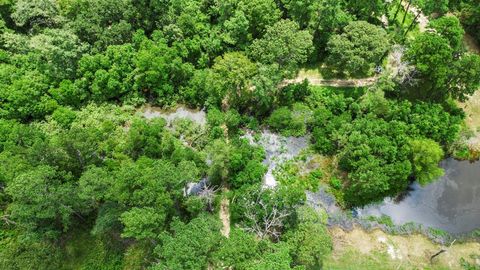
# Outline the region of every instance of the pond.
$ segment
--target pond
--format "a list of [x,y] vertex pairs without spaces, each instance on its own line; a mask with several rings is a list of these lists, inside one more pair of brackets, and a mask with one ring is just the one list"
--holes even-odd
[[471,163],[467,161],[459,161],[452,159],[447,159],[440,164],[445,170],[445,175],[435,182],[429,185],[422,187],[416,183],[412,184],[407,194],[398,201],[388,198],[383,203],[375,205],[371,205],[358,210],[359,217],[389,215],[394,223],[400,225],[409,222],[413,222],[421,224],[425,226],[444,230],[454,234],[461,233],[468,233],[480,227],[480,162],[475,163]]
[[158,107],[148,105],[141,109],[143,117],[148,119],[159,118],[159,117],[165,119],[168,125],[172,125],[170,124],[176,119],[188,119],[202,126],[206,124],[206,115],[205,111],[201,110],[195,110],[189,109],[184,106],[180,106],[173,110],[165,110]]
[[296,137],[287,137],[277,134],[265,129],[260,134],[258,141],[255,141],[252,133],[248,132],[242,137],[248,139],[251,145],[261,146],[264,150],[265,148],[266,157],[263,163],[267,166],[268,170],[264,177],[264,186],[269,187],[275,187],[277,183],[273,172],[278,165],[292,159],[297,156],[300,152],[308,147],[309,138],[308,136]]

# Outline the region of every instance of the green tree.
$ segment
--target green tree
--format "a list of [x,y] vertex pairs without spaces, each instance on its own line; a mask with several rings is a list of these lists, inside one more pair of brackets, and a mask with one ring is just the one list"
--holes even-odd
[[449,41],[450,47],[456,51],[460,51],[463,41],[463,37],[465,33],[462,27],[458,18],[454,16],[446,16],[430,21],[429,26],[437,31],[441,36],[445,38]]
[[229,238],[224,238],[218,248],[213,255],[214,263],[219,267],[232,267],[235,269],[246,269],[246,265],[250,264],[250,262],[261,256],[258,246],[258,242],[255,238],[255,235],[249,234],[238,228],[233,228],[230,233]]
[[230,53],[227,53],[222,56],[215,59],[215,63],[212,69],[212,77],[209,85],[210,97],[216,105],[221,106],[225,111],[229,108],[235,108],[241,110],[247,106],[252,97],[251,84],[251,78],[257,73],[257,68],[255,64],[242,53],[238,52],[234,52]]
[[385,30],[377,26],[368,23],[364,21],[355,21],[347,25],[342,34],[332,36],[328,42],[327,48],[328,56],[327,61],[331,67],[335,68],[339,72],[343,72],[349,75],[367,75],[375,65],[378,65],[383,56],[389,48],[389,41]]
[[432,33],[422,33],[411,43],[406,55],[406,59],[414,65],[420,74],[422,80],[422,84],[419,88],[423,89],[423,91],[418,91],[419,98],[424,98],[441,99],[445,97],[446,93],[445,87],[452,59],[453,51],[449,45],[447,40],[439,35]]
[[16,74],[8,79],[7,85],[2,85],[3,90],[0,93],[0,102],[2,105],[0,108],[0,116],[7,118],[13,118],[27,120],[37,118],[41,118],[55,110],[58,105],[47,93],[49,88],[48,79],[40,73],[36,71],[30,71],[23,74]]
[[270,127],[274,130],[279,131],[285,136],[301,136],[305,135],[307,131],[307,127],[312,120],[312,113],[308,107],[300,103],[295,103],[292,108],[286,107],[282,107],[274,111],[268,119],[267,121]]
[[[98,101],[104,101],[120,99],[132,91],[133,81],[134,59],[136,54],[133,48],[130,44],[109,46],[104,53],[83,56],[79,63],[79,73],[80,80],[72,85],[68,82],[64,82],[60,85],[60,89],[55,92],[58,95],[67,95],[58,91],[64,89],[71,90],[66,93],[72,92],[76,93],[75,87],[81,87],[86,92],[91,94],[92,99]],[[81,96],[77,98],[75,99],[81,99]]]
[[426,185],[437,179],[439,177],[443,175],[444,171],[438,167],[439,162],[443,159],[444,153],[442,149],[439,144],[432,140],[428,139],[417,139],[410,142],[412,150],[412,158],[413,172],[416,179],[421,185]]
[[339,154],[340,159],[339,164],[342,169],[349,172],[347,186],[345,189],[345,198],[348,204],[355,205],[361,205],[376,201],[382,200],[385,196],[394,195],[403,190],[408,186],[408,179],[412,170],[408,155],[412,152],[408,146],[407,137],[404,135],[407,131],[408,126],[402,122],[394,121],[388,122],[370,115],[368,116],[354,120],[351,125],[344,125],[339,133],[348,135],[340,137],[340,144],[343,145]]
[[59,87],[50,88],[49,93],[55,101],[61,105],[71,106],[74,107],[79,107],[86,101],[89,96],[88,92],[84,91],[83,87],[81,87],[79,81],[73,82],[70,80],[64,80],[57,86]]
[[172,221],[171,226],[172,233],[163,232],[160,236],[161,244],[155,248],[155,253],[160,261],[152,267],[154,269],[178,269],[193,270],[204,269],[211,259],[212,254],[218,247],[222,238],[220,231],[221,225],[219,220],[212,216],[202,215],[185,224],[177,219]]
[[449,6],[449,0],[423,0],[418,2],[422,10],[425,14],[430,15],[433,13],[441,14],[442,15],[446,13],[449,9],[448,4]]
[[56,25],[60,23],[62,19],[59,15],[59,8],[57,2],[52,0],[20,0],[15,2],[11,16],[17,26],[28,28],[39,27],[51,27]]
[[417,98],[426,99],[436,101],[441,101],[451,97],[460,100],[465,100],[467,96],[472,94],[477,90],[480,83],[479,77],[474,75],[480,71],[480,57],[469,53],[461,54],[457,57],[454,57],[454,51],[449,44],[449,40],[435,33],[423,33],[412,42],[405,58],[412,63],[420,74],[418,75],[419,83],[412,88],[411,95]]
[[39,70],[44,70],[47,76],[53,81],[58,82],[64,79],[74,79],[76,74],[77,64],[83,53],[87,52],[87,46],[83,43],[81,43],[77,36],[68,30],[56,29],[47,29],[40,34],[33,36],[29,41],[29,49],[31,52],[32,56],[35,60]]
[[144,155],[153,158],[161,158],[163,153],[162,140],[164,137],[164,129],[166,125],[165,120],[161,118],[153,119],[149,121],[140,118],[136,118],[132,121],[130,129],[128,133],[125,148],[126,152],[133,158],[136,159]]
[[154,208],[149,207],[141,208],[135,207],[121,214],[120,220],[125,226],[122,233],[122,237],[130,237],[134,238],[138,240],[147,239],[155,239],[163,227],[158,225],[165,223],[165,214],[157,212]]
[[283,269],[287,270],[292,269],[291,265],[293,261],[289,253],[290,251],[288,245],[282,242],[278,243],[273,243],[264,241],[261,249],[262,255],[257,260],[253,260],[244,268],[247,270],[258,270]]
[[321,1],[311,0],[302,0],[298,1],[292,0],[281,0],[282,5],[287,11],[288,16],[298,23],[301,29],[306,28],[310,23],[313,17],[315,17],[315,13],[318,9],[318,5],[319,5]]
[[478,76],[480,69],[480,56],[476,54],[470,53],[466,53],[461,56],[458,60],[454,62],[453,66],[450,71],[448,82],[449,92],[451,96],[456,99],[461,101],[465,101],[479,89],[480,85],[480,76]]
[[369,20],[373,17],[380,17],[385,11],[385,2],[380,0],[347,0],[347,8],[350,12],[352,14],[356,16],[358,20]]
[[15,236],[3,238],[0,241],[0,245],[3,247],[0,250],[0,267],[3,269],[10,269],[15,270],[30,269],[33,265],[36,269],[43,270],[48,270],[54,268],[60,268],[62,265],[62,251],[58,246],[51,242],[27,237],[20,235],[15,235]]
[[272,25],[280,19],[281,13],[274,0],[254,0],[250,1],[238,0],[231,0],[229,1],[218,1],[216,4],[216,8],[218,8],[219,16],[225,32],[224,40],[225,42],[238,48],[245,48],[253,39],[261,37],[265,32],[266,28]]
[[249,55],[255,60],[265,64],[278,64],[280,68],[284,70],[287,75],[291,75],[299,65],[306,62],[313,48],[312,37],[308,31],[300,30],[297,23],[289,20],[282,20],[267,28],[264,36],[260,39],[255,40],[249,49]]
[[68,28],[72,29],[82,41],[89,43],[98,52],[104,49],[109,45],[117,45],[127,42],[131,38],[133,31],[132,23],[135,17],[135,10],[131,0],[123,0],[119,1],[113,0],[101,0],[97,1],[79,0],[70,2],[63,9],[64,16],[69,20],[66,24]]
[[285,241],[291,246],[291,255],[295,264],[304,266],[308,269],[321,269],[323,259],[331,252],[332,246],[332,241],[325,224],[327,218],[326,214],[307,206],[302,206],[297,209],[297,225],[284,236]]
[[179,99],[175,90],[190,78],[193,72],[193,66],[189,63],[184,63],[176,50],[167,45],[165,40],[155,36],[153,40],[145,40],[141,45],[135,59],[134,88],[148,96],[155,98],[156,103],[163,105],[168,105],[172,104]]
[[6,192],[13,199],[8,208],[11,213],[12,218],[24,226],[33,231],[39,231],[45,236],[54,237],[56,233],[62,230],[67,230],[71,224],[71,216],[75,213],[79,214],[87,209],[82,207],[83,201],[78,197],[76,188],[69,175],[63,175],[52,167],[46,166],[39,166],[32,170],[19,175],[7,186]]
[[310,24],[310,28],[314,31],[314,45],[319,53],[322,54],[325,52],[327,43],[332,35],[340,33],[343,28],[350,22],[354,19],[352,15],[346,10],[345,6],[345,2],[341,1],[333,0],[322,0],[319,5],[318,10],[316,10]]

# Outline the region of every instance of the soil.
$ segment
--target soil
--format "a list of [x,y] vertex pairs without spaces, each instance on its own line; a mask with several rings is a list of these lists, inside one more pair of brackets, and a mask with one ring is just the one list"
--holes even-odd
[[219,214],[220,219],[223,225],[221,231],[222,235],[228,238],[230,233],[230,218],[229,205],[229,201],[227,197],[223,197],[221,201],[220,209]]
[[301,76],[291,80],[285,80],[282,85],[286,85],[294,83],[300,83],[307,79],[311,85],[320,86],[344,87],[363,87],[370,86],[376,83],[378,78],[377,76],[373,77],[366,78],[360,79],[323,79],[315,76],[310,75],[306,76]]
[[[356,228],[348,232],[340,228],[337,227],[330,229],[334,245],[333,250],[333,258],[339,258],[346,252],[353,249],[365,255],[373,255],[376,253],[388,254],[389,261],[401,263],[410,270],[409,266],[416,269],[428,269],[431,265],[445,267],[452,270],[459,269],[463,269],[459,263],[462,258],[474,264],[480,265],[480,261],[472,259],[470,255],[480,255],[480,243],[473,242],[463,243],[455,243],[444,246],[439,245],[432,242],[424,236],[420,235],[390,235],[378,229],[369,232]],[[443,249],[447,251],[436,257],[430,263],[430,257]]]

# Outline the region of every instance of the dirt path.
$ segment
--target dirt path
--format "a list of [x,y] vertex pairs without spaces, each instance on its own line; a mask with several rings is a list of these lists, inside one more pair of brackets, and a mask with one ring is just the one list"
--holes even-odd
[[376,76],[367,78],[357,79],[324,79],[312,76],[301,76],[291,80],[286,80],[282,83],[282,87],[283,86],[294,83],[300,83],[307,79],[311,85],[320,86],[346,87],[363,87],[370,86],[376,83],[379,77]]
[[[222,235],[228,238],[230,233],[230,217],[229,206],[229,202],[228,197],[224,196],[221,201],[219,215],[219,217],[223,225],[222,229],[221,230]],[[225,190],[223,193],[226,194]]]

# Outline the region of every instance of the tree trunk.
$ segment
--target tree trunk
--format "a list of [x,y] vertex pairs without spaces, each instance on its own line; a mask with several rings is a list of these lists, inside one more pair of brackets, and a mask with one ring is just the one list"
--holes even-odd
[[409,0],[408,4],[406,8],[404,16],[402,20],[401,26],[403,26],[404,23],[406,19],[406,17],[409,11],[410,6],[412,2],[412,0]]
[[402,7],[402,4],[403,0],[400,0],[398,5],[397,6],[397,7],[393,20],[395,22],[401,7]]

